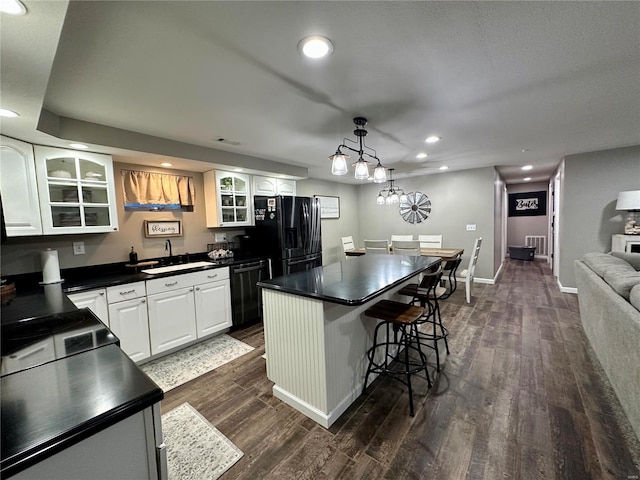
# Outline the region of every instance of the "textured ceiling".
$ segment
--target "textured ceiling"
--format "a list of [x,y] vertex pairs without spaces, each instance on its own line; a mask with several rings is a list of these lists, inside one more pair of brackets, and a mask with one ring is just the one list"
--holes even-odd
[[[62,138],[101,145],[131,161],[152,162],[161,155],[232,164],[239,157],[208,154],[210,148],[306,168],[310,177],[353,182],[352,169],[348,177],[331,177],[328,157],[345,136],[354,140],[352,117],[368,117],[366,144],[374,148],[385,166],[396,168],[395,178],[439,172],[441,164],[453,170],[495,165],[509,184],[522,181],[521,165],[533,164],[532,180],[546,180],[564,155],[640,143],[640,3],[632,2],[196,2],[110,1],[70,2],[62,25],[64,2],[24,2],[30,12],[25,17],[2,19],[2,103],[5,108],[29,107],[20,125],[3,121],[2,133],[52,144],[52,137],[35,131],[40,107],[53,114],[48,131]],[[332,56],[316,62],[300,57],[297,41],[310,34],[326,35],[336,44]],[[168,139],[167,145],[144,149],[149,137],[119,134],[102,126]],[[432,133],[443,137],[440,143],[428,146],[423,140]],[[206,164],[185,162],[190,169],[207,170]],[[153,152],[155,157],[142,156],[130,150]],[[414,157],[422,150],[430,155],[422,161]],[[14,70],[10,83],[6,77],[7,67]],[[196,156],[187,146],[200,147]]]

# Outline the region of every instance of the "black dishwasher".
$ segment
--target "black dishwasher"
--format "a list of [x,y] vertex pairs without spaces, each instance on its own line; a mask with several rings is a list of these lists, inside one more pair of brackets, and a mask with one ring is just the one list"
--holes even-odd
[[270,268],[268,258],[263,260],[249,261],[234,265],[230,267],[231,282],[232,314],[232,319],[233,327],[236,328],[260,321],[262,317],[262,299],[260,289],[256,286],[257,282],[270,278]]

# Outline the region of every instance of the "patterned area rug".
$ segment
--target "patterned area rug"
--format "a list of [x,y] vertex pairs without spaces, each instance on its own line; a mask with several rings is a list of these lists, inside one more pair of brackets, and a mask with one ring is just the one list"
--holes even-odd
[[254,348],[227,335],[223,334],[179,351],[175,353],[139,366],[143,371],[166,392],[237,358],[253,350]]
[[169,480],[216,480],[243,456],[243,452],[203,417],[196,409],[186,402],[176,408],[162,415],[162,427],[167,450],[168,476]]

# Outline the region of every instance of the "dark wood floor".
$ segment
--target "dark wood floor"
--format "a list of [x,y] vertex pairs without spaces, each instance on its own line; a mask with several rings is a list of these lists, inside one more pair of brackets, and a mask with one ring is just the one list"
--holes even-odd
[[405,386],[388,378],[376,380],[365,396],[361,396],[330,429],[324,429],[271,395],[272,383],[266,378],[263,333],[261,325],[231,334],[256,348],[252,352],[220,368],[167,393],[163,406],[164,412],[188,401],[245,453],[243,458],[225,474],[221,479],[488,479],[636,479],[640,476],[638,444],[598,366],[594,364],[580,323],[576,294],[560,294],[546,262],[507,261],[496,285],[476,285],[472,304],[466,304],[461,289],[442,304],[443,321],[450,327],[450,353],[431,390],[426,393],[426,381],[418,384],[416,417],[408,416],[408,398]]

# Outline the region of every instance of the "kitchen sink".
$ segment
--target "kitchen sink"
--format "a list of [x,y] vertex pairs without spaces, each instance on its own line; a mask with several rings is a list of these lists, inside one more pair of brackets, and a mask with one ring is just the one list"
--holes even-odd
[[198,261],[194,262],[182,264],[172,265],[156,268],[142,269],[141,272],[148,274],[160,274],[189,269],[201,267],[214,265],[214,263],[207,261]]

